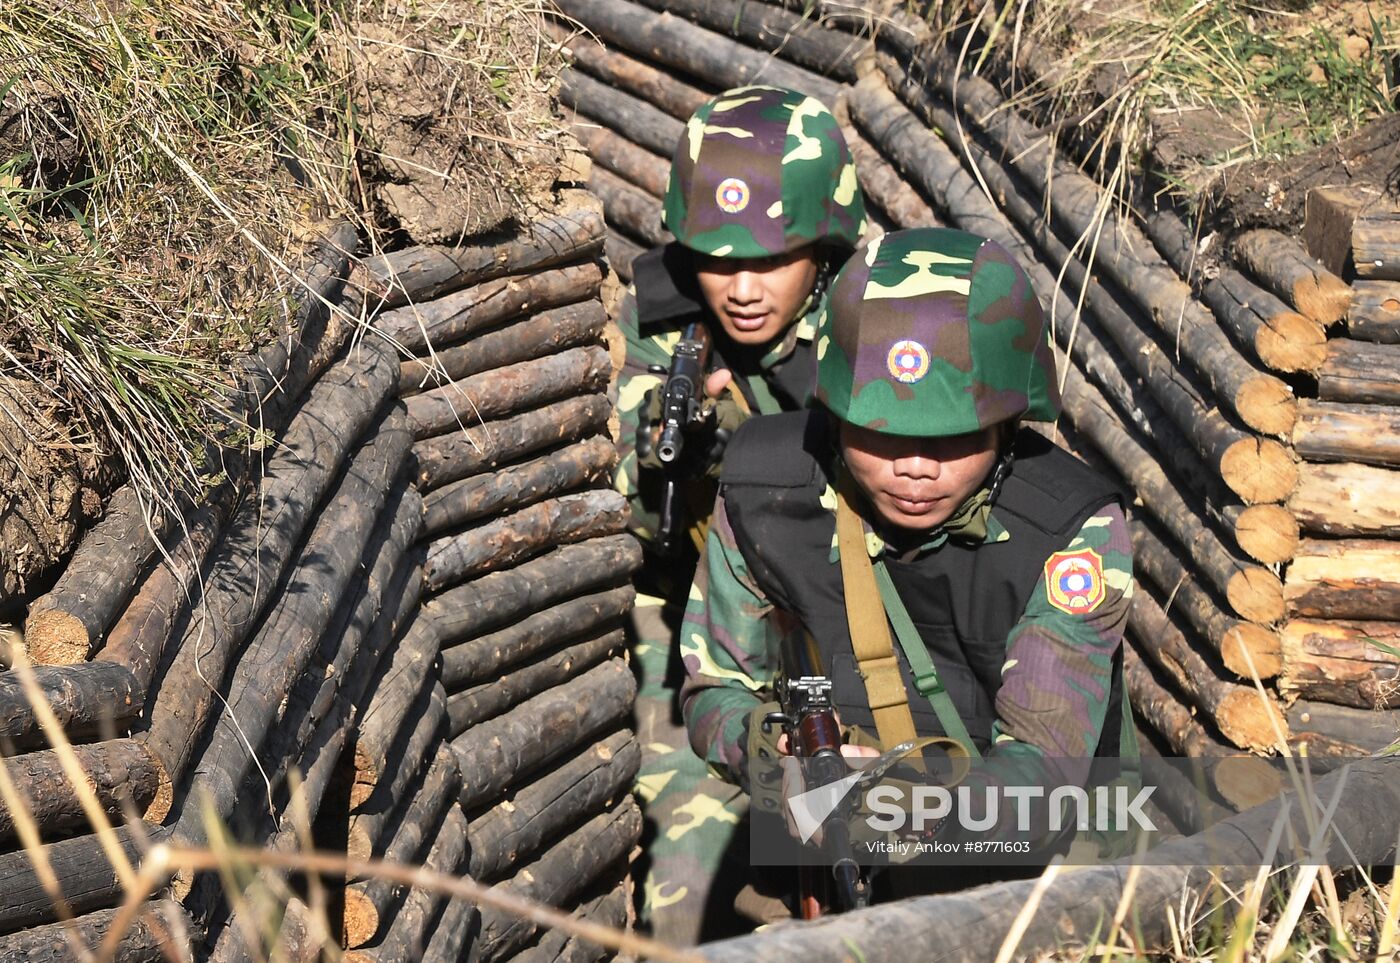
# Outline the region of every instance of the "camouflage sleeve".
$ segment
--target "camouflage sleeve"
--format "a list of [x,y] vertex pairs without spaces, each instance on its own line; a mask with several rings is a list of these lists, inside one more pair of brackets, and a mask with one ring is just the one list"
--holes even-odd
[[1122,642],[1132,596],[1131,535],[1121,507],[1109,505],[1088,519],[1066,549],[1050,556],[1020,620],[1009,635],[1002,684],[997,696],[992,755],[1037,754],[1061,757],[1093,757],[1104,726],[1112,678],[1113,659]]
[[625,357],[619,377],[616,409],[619,421],[618,460],[614,473],[614,487],[627,498],[631,508],[631,529],[640,539],[651,540],[659,525],[660,504],[657,495],[661,480],[644,477],[650,470],[639,470],[635,440],[643,399],[649,390],[660,385],[663,379],[647,370],[650,365],[669,366],[672,348],[679,334],[662,335],[643,337],[639,330],[634,289],[629,289],[620,306],[618,322],[625,344]]
[[779,614],[749,573],[732,531],[722,494],[716,502],[712,523],[691,590],[681,629],[680,648],[687,676],[681,691],[682,709],[694,751],[729,782],[740,783],[745,751],[745,721],[750,713],[765,701],[761,693],[770,686],[777,670],[776,655],[780,651]]

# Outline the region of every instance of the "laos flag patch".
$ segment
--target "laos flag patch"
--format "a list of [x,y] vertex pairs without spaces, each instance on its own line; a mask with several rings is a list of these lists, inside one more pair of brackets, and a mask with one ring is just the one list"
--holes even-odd
[[1070,614],[1079,615],[1093,612],[1102,602],[1106,595],[1101,555],[1091,549],[1053,553],[1045,564],[1045,576],[1048,600],[1053,607]]

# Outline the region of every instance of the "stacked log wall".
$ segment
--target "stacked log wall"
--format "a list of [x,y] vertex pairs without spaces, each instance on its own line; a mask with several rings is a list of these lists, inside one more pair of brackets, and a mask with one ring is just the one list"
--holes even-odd
[[[130,489],[120,490],[49,593],[33,603],[25,639],[39,691],[70,739],[85,781],[134,866],[159,842],[198,847],[232,841],[282,852],[313,845],[360,861],[387,858],[473,878],[571,910],[596,911],[600,896],[626,890],[628,858],[640,835],[640,816],[629,794],[640,751],[629,728],[635,683],[622,655],[622,626],[640,553],[625,531],[626,506],[610,485],[615,447],[607,434],[612,368],[604,337],[602,212],[586,191],[561,189],[555,210],[497,241],[362,256],[349,226],[334,230],[309,262],[306,296],[282,339],[240,369],[229,407],[261,412],[262,450],[227,454],[208,490],[153,521]],[[475,909],[368,875],[321,881],[329,904],[313,914],[306,880],[294,879],[287,909],[269,930],[268,893],[287,892],[287,879],[265,870],[249,878],[183,871],[168,879],[122,939],[122,959],[259,959],[276,946],[290,959],[317,958],[323,934],[368,959],[503,957],[525,949],[542,934],[509,918],[480,920]],[[1,893],[0,954],[65,953],[54,909],[21,848],[26,829],[38,830],[80,934],[96,943],[112,926],[130,876],[107,855],[17,673],[0,673],[0,718],[9,774],[30,815],[0,807]]]
[[1395,538],[1400,517],[1395,408],[1400,367],[1392,270],[1393,222],[1373,216],[1357,231],[1369,271],[1350,288],[1287,237],[1240,238],[1233,257],[1205,272],[1196,261],[1197,237],[1176,211],[1122,208],[990,80],[958,72],[956,52],[938,47],[925,24],[899,15],[877,19],[846,4],[722,0],[559,0],[555,38],[574,55],[560,95],[594,164],[594,186],[605,207],[611,254],[627,256],[667,239],[659,221],[671,151],[689,113],[710,94],[755,79],[789,84],[823,99],[842,122],[871,211],[872,229],[946,225],[989,236],[1025,263],[1052,320],[1066,409],[1052,433],[1129,492],[1137,556],[1137,599],[1130,628],[1132,695],[1151,710],[1142,724],[1164,751],[1188,755],[1246,750],[1269,753],[1304,742],[1332,752],[1368,752],[1379,740],[1352,736],[1379,727],[1400,738],[1397,716],[1374,711],[1396,695]]

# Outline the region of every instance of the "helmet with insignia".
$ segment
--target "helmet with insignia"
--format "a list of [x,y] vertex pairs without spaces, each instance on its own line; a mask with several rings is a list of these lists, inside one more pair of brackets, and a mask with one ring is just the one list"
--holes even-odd
[[760,258],[783,254],[818,242],[853,249],[865,230],[865,209],[851,154],[834,116],[819,100],[794,91],[761,85],[732,89],[703,104],[690,118],[674,154],[662,220],[681,244],[700,253],[717,257]]
[[841,420],[885,434],[922,437],[942,437],[974,432],[1013,419],[1054,421],[1061,407],[1044,313],[1025,271],[1003,247],[985,238],[957,230],[921,228],[888,233],[852,256],[837,274],[825,313],[818,319],[817,346],[818,370],[814,398]]

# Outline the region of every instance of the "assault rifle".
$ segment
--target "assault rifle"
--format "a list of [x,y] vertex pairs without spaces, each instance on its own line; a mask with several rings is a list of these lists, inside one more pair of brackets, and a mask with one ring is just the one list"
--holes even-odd
[[668,551],[672,546],[677,530],[678,461],[684,448],[686,432],[704,420],[704,383],[710,361],[712,342],[707,326],[698,320],[688,324],[673,351],[671,362],[661,389],[660,434],[655,453],[665,469],[665,484],[657,539],[663,551]]
[[[769,713],[762,723],[766,732],[774,724],[781,725],[788,738],[790,753],[801,760],[806,791],[837,782],[851,774],[841,753],[841,731],[831,699],[832,681],[824,673],[816,643],[809,633],[803,632],[800,641],[791,634],[783,642],[784,676],[778,684],[780,711]],[[869,887],[853,854],[844,806],[836,806],[822,823],[823,847],[833,866],[829,885],[834,886],[836,907],[842,912],[863,907],[869,903]],[[813,919],[821,915],[823,902],[824,881],[804,865],[800,878],[802,918]]]

